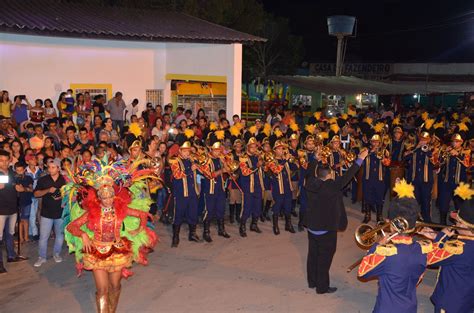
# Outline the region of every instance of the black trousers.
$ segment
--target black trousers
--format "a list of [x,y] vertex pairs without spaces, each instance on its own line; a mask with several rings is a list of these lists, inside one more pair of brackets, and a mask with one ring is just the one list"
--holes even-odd
[[337,243],[337,231],[330,231],[322,235],[315,235],[308,232],[308,246],[307,269],[307,274],[308,286],[311,288],[315,288],[319,292],[325,292],[328,290],[330,282],[329,276],[329,272],[334,254],[335,254]]

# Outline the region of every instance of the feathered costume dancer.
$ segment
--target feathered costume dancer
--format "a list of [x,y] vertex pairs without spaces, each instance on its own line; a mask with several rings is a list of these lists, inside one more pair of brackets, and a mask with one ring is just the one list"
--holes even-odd
[[109,164],[106,158],[100,161],[96,160],[80,167],[75,175],[69,174],[70,182],[62,188],[64,210],[65,238],[69,247],[69,251],[75,253],[77,270],[79,277],[83,269],[92,270],[97,284],[96,272],[112,274],[116,273],[113,279],[117,280],[116,288],[106,288],[110,284],[105,284],[105,290],[97,289],[97,308],[99,312],[115,312],[120,292],[120,277],[127,277],[133,274],[129,269],[133,262],[147,265],[147,254],[156,244],[157,236],[147,225],[148,212],[152,201],[146,192],[146,179],[157,179],[154,169],[140,169],[140,165],[147,160],[138,160],[130,164],[125,161],[120,161]]

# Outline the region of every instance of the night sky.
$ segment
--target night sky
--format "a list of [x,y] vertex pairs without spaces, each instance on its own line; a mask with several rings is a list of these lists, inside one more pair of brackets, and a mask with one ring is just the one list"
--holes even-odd
[[351,0],[347,1],[335,0],[324,1],[320,0],[263,0],[264,8],[276,15],[285,17],[289,19],[292,32],[303,37],[305,49],[305,60],[309,62],[334,62],[336,51],[336,38],[328,36],[326,17],[332,15],[352,15],[357,17],[357,38],[349,38],[346,56],[346,62],[474,62],[474,0],[433,0],[429,1],[421,0]]

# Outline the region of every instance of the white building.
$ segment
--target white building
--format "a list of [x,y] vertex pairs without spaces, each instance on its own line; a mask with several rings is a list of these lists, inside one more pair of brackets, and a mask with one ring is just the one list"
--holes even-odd
[[172,82],[203,82],[203,88],[209,89],[209,99],[213,98],[212,83],[220,83],[224,87],[225,101],[220,103],[229,115],[241,113],[242,44],[250,43],[264,39],[236,31],[186,15],[174,12],[128,9],[113,7],[92,7],[69,3],[65,4],[54,0],[0,0],[2,11],[0,18],[0,88],[9,91],[11,95],[27,94],[30,99],[51,98],[55,104],[60,92],[70,88],[78,92],[88,90],[92,93],[105,93],[109,99],[117,90],[123,92],[125,103],[130,103],[133,98],[138,98],[142,109],[146,102],[165,104],[172,101]]

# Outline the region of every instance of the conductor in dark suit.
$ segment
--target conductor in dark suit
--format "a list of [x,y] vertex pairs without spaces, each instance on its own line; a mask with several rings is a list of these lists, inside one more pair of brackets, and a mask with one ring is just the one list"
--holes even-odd
[[307,213],[305,217],[305,225],[308,231],[308,247],[307,270],[307,277],[309,288],[316,288],[316,293],[320,294],[336,292],[337,288],[330,286],[329,271],[336,248],[337,242],[337,231],[342,231],[346,229],[348,221],[343,201],[343,189],[351,180],[357,172],[363,161],[369,152],[365,149],[362,150],[357,159],[347,172],[342,176],[337,177],[333,180],[331,173],[332,169],[328,166],[314,161],[309,165],[304,184],[308,202]]

